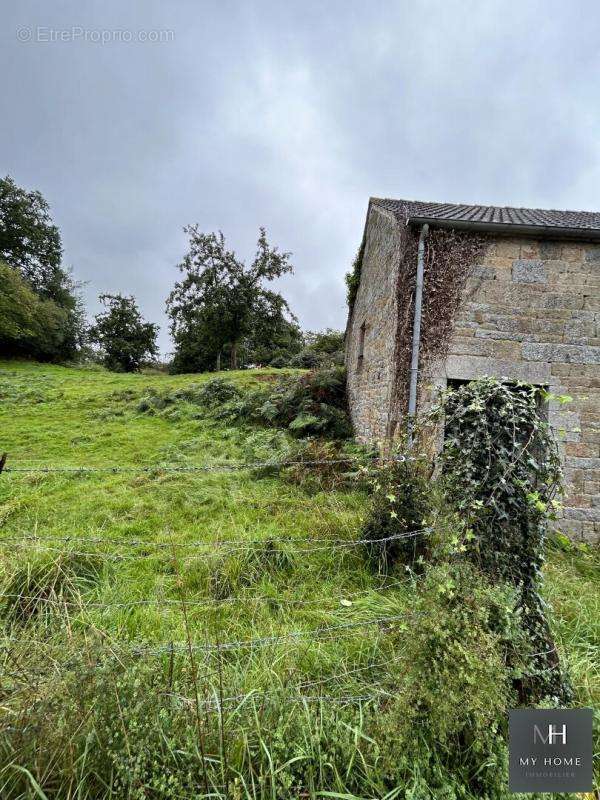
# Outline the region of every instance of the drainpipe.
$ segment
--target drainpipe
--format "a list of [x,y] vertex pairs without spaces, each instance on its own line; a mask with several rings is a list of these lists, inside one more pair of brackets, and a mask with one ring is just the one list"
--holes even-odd
[[429,224],[423,224],[419,237],[417,267],[415,297],[415,305],[413,325],[412,348],[408,411],[408,431],[409,445],[412,445],[413,430],[416,413],[420,339],[424,267],[424,256],[425,242],[429,229]]

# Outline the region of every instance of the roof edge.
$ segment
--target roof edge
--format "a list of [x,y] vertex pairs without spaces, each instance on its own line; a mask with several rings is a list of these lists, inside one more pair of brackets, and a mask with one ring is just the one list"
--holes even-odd
[[529,236],[540,236],[553,239],[566,239],[584,241],[600,241],[600,230],[580,228],[512,223],[497,223],[465,220],[443,219],[437,217],[417,216],[409,216],[406,220],[406,226],[419,226],[427,224],[433,227],[480,232],[491,232],[508,234],[512,233]]

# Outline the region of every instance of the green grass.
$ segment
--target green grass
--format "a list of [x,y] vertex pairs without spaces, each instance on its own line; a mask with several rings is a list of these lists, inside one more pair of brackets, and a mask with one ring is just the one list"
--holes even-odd
[[[12,542],[5,551],[4,568],[9,571],[24,558],[65,551],[109,554],[102,578],[84,599],[99,604],[156,599],[155,606],[85,612],[108,636],[152,642],[183,641],[184,631],[180,605],[181,586],[190,602],[215,599],[209,590],[219,576],[241,584],[229,593],[241,596],[239,602],[222,603],[214,613],[189,606],[193,632],[200,642],[217,631],[222,640],[278,633],[293,629],[357,620],[375,603],[378,580],[365,571],[353,548],[296,554],[297,547],[308,548],[313,540],[352,540],[365,510],[361,493],[305,491],[276,477],[259,477],[247,470],[219,471],[219,463],[253,461],[272,454],[259,439],[258,450],[248,447],[248,431],[223,427],[200,416],[198,407],[188,406],[177,421],[136,411],[137,401],[151,388],[163,391],[200,383],[211,376],[118,375],[100,371],[7,362],[0,364],[1,448],[9,453],[7,467],[108,466],[158,466],[152,474],[129,472],[78,474],[5,472],[0,487],[2,536]],[[250,580],[236,572],[244,568],[242,551],[232,554],[219,543],[294,538],[299,542],[284,546],[294,561],[288,570],[266,570]],[[226,376],[243,387],[259,385],[270,373],[258,371],[231,373]],[[160,465],[213,465],[216,472],[184,474],[160,471]],[[350,593],[364,594],[349,606],[339,603]],[[254,600],[267,594],[283,600],[270,602]],[[128,547],[127,540],[148,543],[148,547]],[[173,547],[152,548],[154,542]],[[185,548],[187,542],[207,544]]]
[[[226,426],[204,416],[198,406],[184,402],[161,413],[140,413],[136,404],[150,391],[166,392],[205,381],[214,376],[118,375],[99,369],[70,368],[21,362],[0,362],[0,450],[8,453],[7,467],[156,466],[152,472],[49,473],[8,471],[0,475],[1,601],[14,645],[10,664],[39,644],[40,662],[60,665],[71,641],[82,635],[94,659],[98,648],[129,665],[132,648],[203,647],[300,632],[300,636],[262,647],[234,649],[218,660],[218,679],[214,676],[215,657],[198,652],[196,672],[212,672],[212,678],[202,678],[202,691],[232,696],[293,690],[299,695],[363,696],[397,685],[403,623],[340,628],[327,635],[311,635],[312,631],[409,613],[415,588],[407,583],[382,588],[382,579],[370,571],[360,550],[326,545],[357,538],[367,505],[362,491],[305,488],[277,474],[262,476],[250,470],[225,471],[218,465],[270,458],[287,443],[284,434]],[[545,592],[554,609],[554,628],[562,657],[569,662],[578,704],[600,707],[600,563],[593,551],[552,549],[548,557]],[[71,770],[73,785],[52,783],[56,765],[48,755],[36,764],[26,758],[27,745],[12,752],[10,778],[0,770],[0,797],[39,797],[25,767],[50,797],[185,797],[130,787],[120,795],[83,784],[82,754],[62,774]],[[244,389],[274,377],[266,370],[226,374]],[[236,797],[283,797],[272,788],[242,787]],[[189,473],[165,472],[164,466],[212,465],[214,471]],[[174,669],[189,690],[197,678],[178,658]],[[161,676],[173,669],[168,653],[154,657]],[[341,793],[351,781],[341,774],[327,783]],[[357,749],[361,727],[354,716],[349,722]],[[67,743],[56,740],[56,761],[66,757]],[[127,751],[127,711],[120,708],[126,737],[118,747]],[[28,710],[33,714],[45,693],[40,689]],[[316,747],[314,736],[339,736],[331,731],[310,734],[310,747]],[[369,797],[384,796],[374,783]],[[258,751],[276,753],[274,743]],[[319,716],[322,725],[330,707]]]

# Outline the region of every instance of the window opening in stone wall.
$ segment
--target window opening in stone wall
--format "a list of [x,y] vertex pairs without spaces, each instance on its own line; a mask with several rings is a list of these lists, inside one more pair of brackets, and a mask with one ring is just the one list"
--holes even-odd
[[357,358],[357,371],[361,371],[364,361],[364,350],[366,330],[366,322],[363,322],[360,328],[359,335],[358,360]]

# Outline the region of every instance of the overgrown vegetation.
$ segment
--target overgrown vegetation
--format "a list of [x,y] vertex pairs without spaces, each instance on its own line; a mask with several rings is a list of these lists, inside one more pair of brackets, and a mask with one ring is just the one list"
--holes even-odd
[[[10,455],[6,466],[121,465],[130,470],[84,473],[4,472],[0,477],[2,637],[0,652],[0,795],[8,800],[70,800],[224,798],[284,800],[295,797],[475,800],[506,797],[505,709],[519,703],[517,680],[532,669],[531,642],[513,611],[520,595],[515,583],[494,580],[469,553],[476,541],[430,478],[428,461],[394,464],[392,474],[369,463],[325,465],[323,477],[307,465],[294,483],[282,471],[226,470],[221,464],[267,459],[277,447],[310,448],[333,461],[339,445],[319,436],[306,443],[265,422],[233,425],[218,412],[259,391],[275,392],[277,372],[235,372],[216,383],[207,376],[124,374],[7,362],[0,364],[2,443]],[[543,591],[554,605],[553,636],[572,680],[575,705],[600,705],[599,559],[593,550],[559,540],[549,554]],[[384,574],[361,544],[368,496],[398,512],[398,532],[429,528],[426,550],[387,553]],[[137,409],[144,397],[175,398],[151,413]],[[166,467],[203,465],[215,471],[175,473]],[[40,393],[43,403],[21,402],[28,392]]]
[[373,497],[370,512],[361,532],[361,537],[369,542],[366,547],[369,558],[379,572],[386,574],[399,563],[417,568],[424,563],[425,557],[430,551],[429,534],[422,535],[431,523],[432,501],[431,466],[426,459],[412,456],[409,460],[392,460],[383,464],[383,469],[378,470],[371,479]]
[[362,262],[364,255],[365,243],[364,237],[355,257],[350,271],[346,274],[345,278],[347,289],[347,304],[351,313],[359,289],[362,269]]
[[323,436],[335,439],[346,439],[352,435],[351,425],[347,411],[345,389],[345,373],[343,368],[337,367],[262,382],[261,386],[249,392],[241,393],[232,381],[222,378],[215,378],[200,387],[191,386],[186,390],[159,394],[154,392],[147,395],[138,402],[137,409],[142,412],[152,413],[163,412],[169,419],[178,419],[177,405],[182,403],[199,407],[198,413],[225,423],[245,423],[283,429],[294,437]]
[[[548,518],[553,518],[561,483],[560,461],[556,444],[540,406],[549,395],[526,384],[507,385],[489,377],[445,392],[439,405],[431,410],[428,422],[444,426],[444,443],[438,462],[439,478],[432,482],[426,459],[410,451],[409,460],[387,464],[375,480],[375,496],[372,510],[361,535],[375,541],[367,546],[379,569],[387,572],[398,561],[413,569],[438,561],[448,552],[439,546],[439,534],[451,515],[456,555],[462,553],[491,583],[514,587],[516,599],[511,613],[523,628],[523,640],[534,659],[528,670],[515,679],[520,702],[569,703],[572,689],[561,668],[540,592],[540,576]],[[410,534],[429,524],[432,536],[415,543]],[[510,656],[505,666],[513,669]]]
[[540,406],[548,399],[547,393],[525,384],[509,385],[490,378],[472,382],[446,394],[436,416],[444,416],[445,436],[440,464],[448,479],[448,495],[474,536],[467,553],[492,580],[512,583],[519,591],[518,609],[531,640],[532,651],[538,652],[535,674],[525,679],[521,686],[522,699],[540,701],[546,695],[566,703],[570,698],[569,686],[561,673],[539,591],[539,582],[548,517],[555,517],[554,508],[558,507],[562,476],[557,446]]
[[[465,292],[468,280],[472,275],[485,246],[485,238],[470,232],[432,228],[426,238],[424,261],[424,283],[428,290],[423,293],[419,363],[422,375],[427,375],[433,364],[442,363],[447,353],[459,308],[467,296]],[[419,233],[407,227],[403,233],[404,243],[397,279],[397,306],[401,311],[396,332],[395,361],[395,384],[393,392],[396,405],[395,417],[402,420],[407,410],[411,354],[412,331],[418,243]]]
[[321,332],[306,331],[303,335],[303,348],[294,352],[290,351],[286,352],[281,351],[267,363],[276,368],[288,367],[309,369],[338,367],[344,364],[344,336],[343,332],[328,328]]

